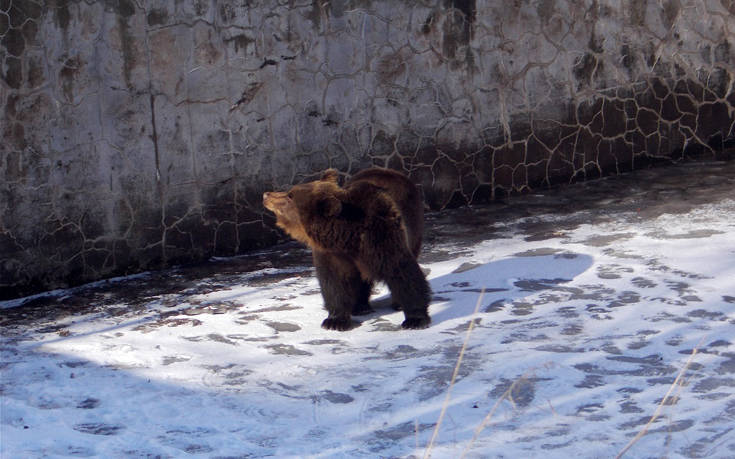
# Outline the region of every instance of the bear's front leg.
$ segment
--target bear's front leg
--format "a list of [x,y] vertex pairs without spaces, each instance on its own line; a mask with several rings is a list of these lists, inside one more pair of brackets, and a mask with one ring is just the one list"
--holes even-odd
[[333,330],[344,331],[353,328],[354,324],[351,320],[351,314],[360,297],[364,295],[364,286],[359,272],[353,262],[348,258],[332,253],[314,250],[313,257],[324,303],[328,316],[321,324],[322,328]]

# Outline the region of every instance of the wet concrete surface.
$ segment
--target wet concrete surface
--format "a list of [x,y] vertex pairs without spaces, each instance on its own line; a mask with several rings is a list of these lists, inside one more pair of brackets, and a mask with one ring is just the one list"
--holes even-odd
[[[685,358],[693,352],[692,337],[704,329],[708,338],[697,350],[709,360],[688,366],[687,391],[722,408],[697,416],[682,415],[652,426],[680,457],[732,457],[735,453],[735,376],[735,285],[688,267],[669,265],[666,260],[666,242],[702,244],[718,238],[735,236],[735,161],[691,163],[642,171],[510,198],[506,202],[427,214],[424,248],[419,261],[428,269],[437,306],[486,292],[479,318],[469,319],[472,311],[456,312],[432,308],[434,336],[443,336],[437,346],[416,341],[380,312],[364,319],[356,331],[328,333],[296,319],[304,314],[301,301],[320,303],[308,249],[292,242],[244,256],[102,282],[1,303],[0,324],[2,328],[3,370],[26,360],[26,343],[60,340],[78,335],[73,325],[77,319],[132,324],[117,333],[153,334],[185,329],[179,338],[193,346],[215,345],[222,349],[260,348],[274,359],[305,359],[355,354],[364,366],[383,361],[388,368],[419,361],[404,381],[419,404],[443,397],[469,323],[475,320],[476,334],[493,343],[469,352],[457,378],[478,381],[487,394],[472,403],[485,409],[498,399],[511,400],[510,418],[529,416],[549,386],[557,385],[560,378],[539,356],[550,356],[576,378],[564,383],[575,391],[579,400],[563,414],[563,405],[553,408],[557,421],[546,421],[545,428],[510,435],[511,452],[552,449],[574,454],[576,444],[592,441],[594,430],[574,429],[574,419],[614,428],[618,434],[606,433],[616,451],[651,419],[652,405],[642,396],[657,387],[660,401],[683,367],[673,357]],[[269,379],[247,364],[230,361],[226,355],[203,370],[220,390],[257,386],[264,394],[331,405],[353,406],[365,393],[372,394],[365,413],[391,413],[397,402],[375,394],[372,384],[352,374],[356,368],[330,369],[332,376],[353,382],[349,390],[334,388],[306,392],[299,384]],[[370,438],[355,437],[353,444],[365,443],[367,450],[356,448],[355,454],[406,455],[411,450],[394,446],[413,443],[418,434],[428,435],[435,423],[423,418],[414,422],[394,422],[374,429]],[[524,260],[546,260],[590,275],[572,283],[567,274],[530,276],[507,274],[502,283],[482,280],[521,269]],[[515,348],[527,349],[529,372],[506,362],[504,375],[493,375],[488,362]],[[73,430],[95,436],[125,435],[124,423],[77,422]],[[250,303],[242,294],[226,294],[236,286],[274,292],[267,302]],[[513,250],[493,262],[478,258],[478,246],[502,247],[506,240]],[[196,358],[182,351],[161,356],[158,368],[189,364]],[[354,336],[387,335],[395,346],[357,345]],[[95,411],[101,399],[90,393],[74,401],[76,409]],[[187,453],[214,454],[212,443],[204,441],[179,447]],[[649,252],[633,249],[626,244],[642,238],[661,247]],[[215,315],[229,319],[241,332],[211,326]],[[56,365],[67,369],[87,363],[62,356]],[[706,220],[713,215],[700,209],[731,212],[710,226]],[[489,455],[500,454],[489,439],[478,450]],[[0,392],[13,398],[13,372]],[[594,396],[602,389],[617,394],[614,401]],[[268,456],[273,446],[253,450],[252,457]],[[437,278],[431,272],[449,263],[451,271]],[[642,317],[634,326],[625,322],[634,312]],[[671,435],[684,431],[687,441],[673,441]],[[379,294],[375,306],[391,304]],[[583,359],[592,352],[602,356],[594,360]],[[677,215],[687,220],[687,226],[677,224]],[[310,433],[309,438],[319,443],[321,436]],[[450,448],[438,457],[453,457]]]
[[[425,236],[420,262],[432,262],[455,258],[465,248],[485,240],[504,237],[503,226],[512,224],[529,242],[565,237],[565,233],[582,225],[624,220],[631,223],[652,219],[664,214],[683,214],[701,205],[735,197],[735,161],[722,162],[696,162],[637,171],[631,173],[550,189],[545,192],[511,197],[504,202],[483,206],[466,207],[427,214]],[[177,304],[185,297],[217,290],[239,281],[243,274],[268,268],[287,271],[253,277],[246,281],[251,285],[264,285],[287,277],[312,275],[310,250],[295,242],[287,242],[273,248],[239,257],[212,260],[204,263],[91,284],[54,293],[36,295],[27,300],[10,300],[4,304],[22,304],[22,308],[6,309],[0,316],[0,327],[42,320],[50,320],[70,314],[106,311],[111,314],[129,312],[145,305],[150,299],[165,296],[168,303]],[[627,235],[623,233],[590,238],[587,245],[614,247],[625,241]],[[655,236],[662,239],[706,237],[710,232],[703,230],[697,233],[662,232]],[[553,221],[536,221],[531,217],[550,214],[558,217]],[[107,305],[122,303],[127,305],[128,310],[107,309]],[[549,252],[537,251],[527,254],[538,256]],[[450,252],[443,248],[448,244],[454,249]]]
[[[431,262],[454,258],[467,246],[503,235],[498,225],[513,225],[529,242],[563,237],[565,233],[584,224],[595,224],[623,219],[630,223],[652,219],[664,214],[684,214],[700,205],[735,197],[735,161],[722,162],[696,162],[638,171],[617,176],[550,189],[545,192],[511,197],[504,202],[484,206],[466,207],[427,214],[424,245],[419,262]],[[37,295],[28,300],[10,300],[6,304],[22,303],[23,307],[5,310],[0,317],[0,327],[59,317],[69,314],[105,311],[108,304],[126,303],[131,311],[143,306],[152,298],[164,295],[171,304],[178,304],[182,297],[214,291],[238,281],[244,273],[270,268],[287,271],[257,276],[246,281],[252,285],[265,285],[289,276],[312,276],[310,251],[298,243],[287,242],[273,248],[239,257],[213,260],[209,262],[131,277],[99,282],[55,293]],[[615,246],[626,239],[626,233],[591,238],[587,243],[591,246]],[[655,236],[664,239],[705,237],[713,233],[703,230],[697,233],[663,232]],[[557,215],[554,221],[534,221],[532,217],[547,214]],[[455,250],[448,252],[442,247],[450,243]],[[106,312],[113,314],[124,312],[114,309]],[[528,255],[540,255],[544,252],[535,252]]]

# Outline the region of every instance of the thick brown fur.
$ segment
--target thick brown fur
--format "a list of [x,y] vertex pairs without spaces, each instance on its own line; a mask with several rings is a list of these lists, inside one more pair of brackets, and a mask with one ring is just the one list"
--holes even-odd
[[385,281],[390,290],[394,304],[404,310],[405,317],[403,328],[426,328],[429,324],[428,306],[430,299],[430,288],[416,260],[421,246],[423,227],[423,203],[419,190],[406,176],[391,170],[374,168],[358,172],[343,188],[338,185],[338,173],[333,168],[325,171],[320,180],[293,186],[289,192],[264,193],[263,204],[276,215],[278,225],[292,237],[310,246],[328,317],[322,323],[323,328],[345,330],[352,328],[351,315],[371,312],[368,302],[374,281]]

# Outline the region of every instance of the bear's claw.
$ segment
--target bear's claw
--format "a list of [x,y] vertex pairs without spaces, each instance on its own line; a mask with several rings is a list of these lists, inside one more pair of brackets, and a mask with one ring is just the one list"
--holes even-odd
[[350,330],[353,326],[352,321],[348,318],[327,318],[322,322],[321,327],[325,329],[332,330],[345,331]]
[[410,318],[406,318],[402,324],[402,328],[407,329],[424,329],[429,327],[431,321],[429,317]]

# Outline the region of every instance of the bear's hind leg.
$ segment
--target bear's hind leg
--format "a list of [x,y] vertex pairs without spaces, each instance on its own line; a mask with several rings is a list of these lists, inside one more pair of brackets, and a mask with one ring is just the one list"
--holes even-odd
[[391,292],[393,303],[401,307],[405,317],[402,327],[408,329],[418,329],[427,328],[431,321],[428,311],[428,307],[431,297],[431,290],[427,281],[417,262],[412,257],[406,257],[398,265],[393,274],[385,279]]
[[372,292],[373,284],[372,282],[368,282],[361,279],[361,284],[358,297],[356,302],[353,306],[352,315],[364,315],[369,314],[375,312],[372,308],[369,303],[369,298]]
[[340,256],[319,251],[313,251],[313,257],[325,307],[329,316],[322,322],[321,326],[326,329],[344,331],[351,329],[354,325],[350,317],[363,288],[363,282],[357,269],[352,261]]

